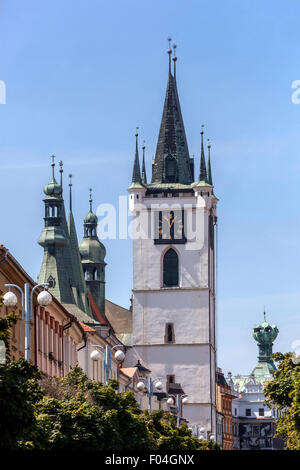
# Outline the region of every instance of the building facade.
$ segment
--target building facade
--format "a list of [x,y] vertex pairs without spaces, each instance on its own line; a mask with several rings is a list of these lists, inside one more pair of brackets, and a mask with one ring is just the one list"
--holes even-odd
[[136,133],[136,146],[132,182],[129,188],[129,205],[133,218],[133,296],[132,300],[133,326],[132,343],[139,356],[151,369],[155,377],[161,377],[167,388],[170,381],[180,384],[188,396],[188,402],[183,409],[183,417],[192,426],[203,426],[210,432],[215,433],[216,424],[215,303],[215,232],[217,199],[213,191],[210,156],[206,167],[202,129],[201,140],[200,172],[194,177],[194,159],[190,158],[180,106],[176,80],[176,56],[173,57],[174,68],[171,72],[172,52],[169,48],[169,70],[167,87],[155,158],[152,165],[152,181],[147,183],[144,154],[141,172],[139,159],[138,138]]
[[263,322],[253,328],[253,337],[257,341],[259,352],[257,365],[249,375],[237,375],[233,377],[231,373],[228,373],[227,382],[231,386],[232,393],[235,397],[232,402],[233,427],[234,439],[234,448],[241,450],[261,449],[265,450],[278,449],[282,449],[284,444],[282,440],[274,437],[276,430],[276,421],[279,417],[278,410],[269,408],[265,403],[264,386],[267,382],[272,380],[272,373],[276,368],[274,363],[271,358],[273,343],[277,336],[279,331],[277,326],[269,324],[265,317]]
[[[78,354],[77,350],[84,340],[85,337],[84,332],[78,320],[72,315],[53,297],[51,304],[46,307],[41,307],[37,301],[37,291],[33,296],[33,314],[29,324],[28,332],[29,338],[29,359],[31,363],[35,365],[46,374],[50,376],[63,376],[78,362]],[[2,297],[9,289],[4,284],[14,284],[23,289],[26,282],[29,286],[29,290],[32,290],[36,284],[8,250],[5,246],[0,246],[0,293]],[[18,317],[18,321],[12,328],[10,342],[10,356],[12,360],[17,360],[21,358],[25,358],[25,335],[26,323],[25,318],[22,318],[22,305],[20,292],[12,286],[11,290],[16,294],[18,301],[17,308],[1,306],[1,316],[14,311]]]
[[218,438],[222,441],[221,445],[224,450],[233,450],[234,440],[233,431],[232,408],[232,400],[236,397],[232,393],[231,388],[228,384],[221,369],[217,367],[216,376],[216,401],[217,411],[219,415],[223,418],[218,420],[219,425],[219,429],[217,431],[217,436],[223,436]]

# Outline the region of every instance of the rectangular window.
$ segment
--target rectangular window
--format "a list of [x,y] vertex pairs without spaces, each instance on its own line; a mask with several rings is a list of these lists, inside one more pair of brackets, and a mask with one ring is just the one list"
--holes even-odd
[[173,343],[175,342],[174,327],[173,323],[167,323],[165,329],[165,343]]
[[166,390],[168,394],[169,386],[169,385],[175,383],[175,375],[167,375],[167,379]]
[[249,416],[247,417],[251,416],[251,409],[246,409],[246,416]]
[[259,416],[264,416],[264,408],[259,408]]

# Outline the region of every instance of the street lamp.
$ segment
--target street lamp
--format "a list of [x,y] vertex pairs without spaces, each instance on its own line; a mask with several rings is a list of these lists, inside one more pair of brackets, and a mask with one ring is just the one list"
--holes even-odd
[[177,394],[175,395],[169,395],[169,398],[167,399],[167,403],[169,406],[173,406],[175,405],[176,414],[177,418],[177,427],[181,426],[180,425],[180,421],[182,414],[182,405],[188,403],[188,396],[186,395]]
[[[39,284],[33,287],[30,294],[30,287],[29,283],[25,283],[23,291],[18,285],[12,284],[5,284],[5,286],[10,288],[14,287],[19,291],[21,295],[22,309],[22,320],[26,319],[25,320],[25,358],[28,362],[30,359],[30,321],[32,320],[33,312],[33,292],[40,287],[48,288],[49,284],[45,283]],[[47,290],[43,290],[38,294],[37,299],[40,306],[45,306],[49,305],[52,301],[52,296]],[[3,296],[3,302],[6,307],[16,307],[17,303],[17,296],[13,292],[9,291]]]
[[[104,362],[106,377],[105,383],[108,384],[109,378],[109,372],[111,368],[111,357],[112,351],[116,348],[125,348],[125,346],[124,346],[120,344],[116,345],[111,348],[107,344],[105,348],[99,345],[92,345],[92,347],[97,348],[91,352],[90,357],[92,360],[97,361],[100,359],[101,355],[99,351],[96,349],[101,349],[104,353]],[[123,361],[125,357],[125,353],[120,349],[118,349],[115,353],[115,358],[118,362],[122,362]]]
[[152,410],[152,405],[151,401],[152,397],[153,396],[155,391],[160,391],[163,389],[163,385],[161,381],[161,378],[158,378],[152,379],[150,375],[147,379],[145,379],[141,378],[136,387],[140,391],[144,391],[147,393],[148,399],[148,408],[149,414]]

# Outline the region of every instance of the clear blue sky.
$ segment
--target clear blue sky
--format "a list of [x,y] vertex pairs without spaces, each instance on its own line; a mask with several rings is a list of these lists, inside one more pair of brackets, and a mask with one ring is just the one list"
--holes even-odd
[[[50,178],[50,155],[54,153],[65,163],[65,181],[69,172],[74,174],[74,211],[80,240],[82,236],[82,220],[88,209],[88,187],[94,187],[95,206],[102,202],[117,204],[119,195],[126,195],[132,172],[135,126],[140,126],[141,138],[146,140],[148,176],[156,145],[167,78],[167,38],[170,34],[178,46],[178,79],[180,98],[190,152],[195,155],[198,168],[200,143],[199,126],[205,123],[206,135],[212,142],[213,177],[219,202],[218,363],[226,371],[248,373],[256,362],[257,348],[251,337],[251,327],[262,320],[265,304],[268,320],[278,325],[280,332],[274,350],[288,351],[293,340],[300,338],[299,317],[299,169],[300,105],[291,104],[291,82],[300,78],[300,3],[296,0],[225,0],[163,0],[142,1],[130,0],[105,1],[101,0],[0,0],[0,77],[7,85],[7,105],[0,105],[1,240],[34,278],[38,275],[43,253],[37,242],[43,226],[42,188]],[[107,252],[107,298],[125,306],[129,305],[132,283],[131,241],[127,240],[105,241]]]

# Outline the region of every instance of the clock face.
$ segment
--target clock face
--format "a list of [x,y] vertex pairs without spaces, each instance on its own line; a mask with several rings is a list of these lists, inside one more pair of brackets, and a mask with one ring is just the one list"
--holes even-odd
[[161,211],[157,213],[158,217],[157,216],[156,235],[155,239],[156,243],[185,243],[184,230],[184,215],[183,210],[175,210],[173,211]]

